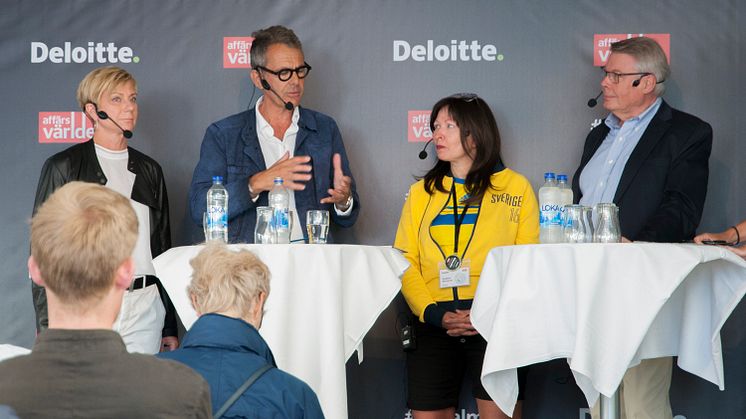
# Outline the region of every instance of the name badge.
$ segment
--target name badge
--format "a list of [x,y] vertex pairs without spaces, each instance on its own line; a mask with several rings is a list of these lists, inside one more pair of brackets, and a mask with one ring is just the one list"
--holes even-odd
[[[448,288],[466,286],[470,285],[470,259],[465,259],[459,262],[461,263],[454,269],[450,269],[446,261],[439,262],[439,282],[440,288]],[[450,266],[454,266],[452,262]]]

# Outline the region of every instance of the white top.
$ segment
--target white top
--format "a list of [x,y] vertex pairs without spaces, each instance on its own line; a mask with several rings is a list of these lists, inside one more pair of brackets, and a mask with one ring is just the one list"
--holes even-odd
[[119,151],[109,150],[95,143],[96,156],[108,182],[105,186],[129,198],[131,204],[137,216],[139,226],[138,236],[133,255],[136,276],[143,275],[155,275],[155,270],[152,263],[152,256],[150,244],[150,211],[147,206],[130,199],[136,176],[127,169],[128,161],[128,149]]
[[[283,156],[288,151],[290,158],[294,157],[294,153],[298,129],[299,111],[298,107],[294,107],[291,124],[285,133],[282,139],[277,138],[272,127],[259,111],[259,106],[265,97],[261,96],[257,102],[255,107],[256,119],[256,130],[266,167],[269,168]],[[303,232],[295,202],[294,190],[287,189],[289,193],[289,208],[293,214],[292,219],[291,242],[299,241],[303,242]]]

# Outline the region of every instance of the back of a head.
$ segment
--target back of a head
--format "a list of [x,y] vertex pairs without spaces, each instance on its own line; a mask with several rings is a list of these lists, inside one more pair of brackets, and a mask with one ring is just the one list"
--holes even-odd
[[292,30],[283,26],[276,25],[253,32],[251,36],[254,38],[250,52],[250,58],[252,67],[265,66],[267,61],[266,56],[267,50],[271,45],[278,44],[283,44],[289,47],[297,49],[302,52],[302,45],[300,40]]
[[202,313],[237,313],[242,319],[247,320],[261,293],[268,295],[270,290],[270,273],[268,268],[258,257],[248,250],[233,251],[224,245],[218,244],[210,244],[203,249],[190,263],[193,269],[192,279],[187,291],[195,297],[195,309]]
[[67,304],[82,303],[101,296],[113,286],[116,271],[132,254],[137,236],[138,222],[129,200],[120,194],[100,185],[81,182],[71,182],[58,189],[38,209],[31,221],[31,253],[38,267],[47,289],[55,294],[60,301]]
[[665,53],[659,44],[651,38],[647,37],[635,37],[616,42],[611,45],[611,52],[630,55],[636,59],[638,71],[642,73],[650,73],[654,75],[658,83],[654,91],[656,96],[661,96],[665,90],[665,81],[670,77],[670,67]]

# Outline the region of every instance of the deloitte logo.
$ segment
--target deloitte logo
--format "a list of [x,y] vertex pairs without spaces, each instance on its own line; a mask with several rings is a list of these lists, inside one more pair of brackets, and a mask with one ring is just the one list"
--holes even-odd
[[393,62],[405,61],[409,59],[420,62],[425,61],[484,61],[491,62],[504,60],[503,54],[498,54],[496,46],[491,44],[480,45],[479,41],[451,40],[450,45],[435,45],[434,40],[427,40],[425,44],[416,44],[411,46],[409,42],[402,40],[393,40]]
[[86,47],[80,46],[73,47],[70,42],[64,42],[62,47],[56,46],[50,47],[43,42],[31,42],[30,55],[31,63],[43,63],[47,61],[54,63],[139,63],[139,56],[133,56],[132,48],[128,47],[117,47],[114,42],[110,42],[105,45],[101,42],[95,42],[89,41]]

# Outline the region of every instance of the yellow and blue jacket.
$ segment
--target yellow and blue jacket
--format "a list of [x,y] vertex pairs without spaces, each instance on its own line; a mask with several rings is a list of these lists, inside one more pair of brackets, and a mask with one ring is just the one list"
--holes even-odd
[[474,296],[484,262],[489,250],[498,246],[539,243],[539,213],[537,200],[530,184],[524,176],[507,168],[502,168],[491,176],[492,187],[487,190],[479,204],[468,207],[462,221],[459,236],[458,257],[470,261],[470,285],[451,288],[440,288],[439,275],[439,263],[454,252],[454,241],[455,221],[451,188],[455,188],[458,203],[456,214],[460,217],[464,209],[463,199],[465,195],[463,180],[447,176],[443,180],[443,186],[448,192],[433,191],[431,195],[425,191],[423,179],[411,186],[401,215],[394,246],[402,252],[411,265],[402,277],[402,292],[413,313],[422,321],[440,327],[444,313],[454,308],[469,309]]

